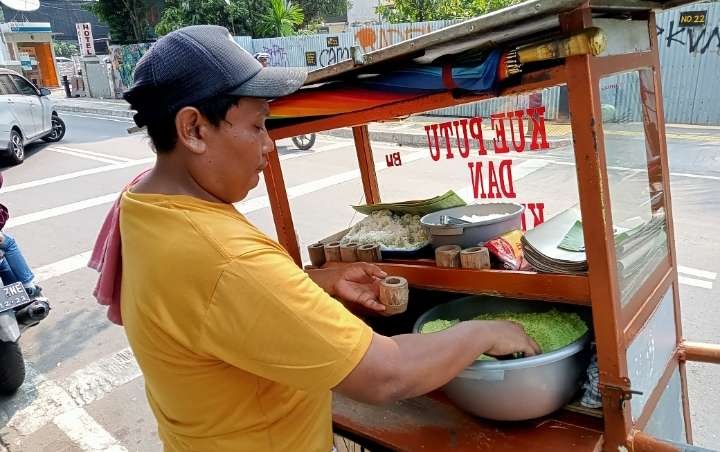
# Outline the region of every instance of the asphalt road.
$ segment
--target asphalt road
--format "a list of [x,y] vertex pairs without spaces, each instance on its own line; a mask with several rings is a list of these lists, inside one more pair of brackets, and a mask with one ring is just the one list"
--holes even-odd
[[[27,381],[16,396],[0,400],[0,447],[10,451],[161,451],[154,420],[145,401],[143,381],[130,352],[122,329],[109,323],[91,294],[97,274],[84,267],[103,217],[121,187],[141,170],[152,165],[153,157],[145,137],[126,135],[127,120],[64,115],[69,131],[61,144],[30,146],[25,164],[4,170],[5,182],[0,197],[13,216],[6,230],[15,236],[55,308],[48,319],[22,336],[22,344],[29,368]],[[679,263],[685,337],[692,340],[720,343],[719,262],[720,178],[719,129],[689,140],[679,135],[669,139],[672,179],[672,196]],[[287,145],[279,150],[302,247],[347,227],[358,218],[348,206],[362,202],[363,194],[351,140],[321,136],[312,152],[300,152]],[[432,162],[427,150],[376,143],[375,150],[383,201],[433,196],[452,188],[472,199],[473,189],[467,160]],[[520,202],[544,204],[546,218],[578,202],[571,151],[559,149],[540,155],[512,155],[513,188]],[[720,366],[692,365],[688,372],[696,444],[720,450]],[[647,177],[641,170],[643,141],[636,136],[614,137],[611,159],[613,204],[627,206],[647,195]],[[275,235],[271,215],[262,183],[238,208],[270,235]],[[403,166],[386,167],[385,154],[400,152]],[[635,160],[620,158],[619,150],[629,149]],[[487,158],[481,172],[488,184]]]

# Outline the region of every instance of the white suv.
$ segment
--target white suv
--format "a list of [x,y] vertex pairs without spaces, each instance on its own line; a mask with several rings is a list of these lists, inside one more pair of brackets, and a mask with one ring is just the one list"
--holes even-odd
[[25,156],[25,145],[33,141],[41,139],[47,142],[56,142],[62,139],[65,134],[65,124],[59,117],[51,100],[47,97],[51,92],[45,88],[39,89],[21,75],[13,71],[0,68],[0,155],[5,155],[15,164],[21,163]]

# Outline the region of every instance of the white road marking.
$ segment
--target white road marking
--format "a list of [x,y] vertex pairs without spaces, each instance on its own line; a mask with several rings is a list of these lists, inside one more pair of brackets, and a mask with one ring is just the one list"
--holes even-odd
[[705,289],[713,289],[713,283],[711,282],[683,276],[679,275],[678,279],[679,283]]
[[143,165],[154,162],[156,157],[152,157],[124,163],[115,163],[108,165],[56,176],[50,177],[28,182],[6,186],[0,189],[0,194],[32,188],[49,184],[96,174]]
[[551,162],[535,159],[537,160],[527,160],[522,162],[518,165],[512,168],[513,181],[521,179],[547,166]]
[[[117,192],[80,201],[16,217],[11,217],[4,228],[11,228],[59,216],[97,206],[115,201],[120,194]],[[287,192],[290,199],[358,178],[360,174],[358,170],[353,170],[288,188]],[[269,198],[265,195],[235,204],[240,212],[245,213],[269,207]],[[420,159],[427,158],[427,152],[414,152],[403,157],[404,162],[412,162]],[[383,171],[387,167],[378,167],[377,171]]]
[[692,178],[703,179],[709,180],[720,181],[720,177],[714,176],[702,175],[687,173],[675,173],[671,172],[670,174],[671,176],[680,177]]
[[[354,144],[352,140],[344,139],[339,139],[345,141],[336,141],[338,139],[334,137],[334,139],[327,141],[334,141],[330,144],[314,147],[310,150],[306,151],[298,150],[288,154],[283,154],[278,158],[282,161],[289,160],[301,157],[309,156],[329,151],[346,147],[353,147]],[[390,144],[379,144],[377,143],[372,145],[372,149],[377,150],[383,149],[386,150],[400,150],[397,146]],[[325,142],[325,137],[322,138]]]
[[117,440],[98,423],[82,408],[75,408],[56,417],[53,421],[70,439],[84,451],[93,452],[127,452],[127,449],[118,443]]
[[[681,177],[701,179],[707,180],[720,181],[720,176],[714,176],[697,174],[685,173],[671,172],[669,176],[676,177]],[[524,156],[522,157],[514,157],[520,159],[541,159],[557,165],[570,166],[575,166],[575,162],[570,162],[555,160],[554,159],[542,156],[532,157]],[[640,172],[644,170],[641,169],[615,166],[608,166],[608,169],[620,171]]]
[[[7,223],[6,228],[22,225],[90,207],[114,201],[119,194],[111,194],[79,202],[13,218]],[[35,272],[37,281],[42,281],[57,277],[84,268],[89,260],[91,249],[78,254],[38,268]],[[287,188],[288,198],[292,199],[342,183],[358,178],[360,174],[358,170],[354,170]],[[235,208],[244,215],[269,207],[270,203],[267,194],[236,203]],[[414,152],[402,158],[407,163],[428,157],[425,152]],[[383,171],[387,167],[379,167],[376,171]],[[536,171],[541,165],[533,164]]]
[[76,157],[97,161],[105,163],[118,163],[117,160],[100,157],[83,154],[58,148],[49,147],[44,150],[59,153]]
[[297,150],[287,154],[283,154],[279,156],[279,160],[284,161],[302,157],[309,156],[324,152],[349,146],[352,143],[344,142],[346,143],[339,142],[317,147],[307,151]]
[[[291,187],[286,188],[288,199],[292,199],[346,182],[359,178],[360,174],[360,170],[351,170]],[[258,197],[236,203],[234,205],[237,210],[243,214],[247,214],[270,206],[268,195],[258,196]],[[426,158],[428,158],[427,152],[414,152],[403,156],[403,162],[407,163]],[[375,169],[378,172],[386,170],[388,167],[381,166]]]
[[28,214],[10,218],[4,228],[11,228],[39,221],[63,215],[93,207],[112,202],[119,196],[119,192],[117,192],[80,201]]
[[65,379],[59,382],[51,381],[40,375],[28,363],[26,381],[15,396],[0,404],[0,412],[4,415],[3,430],[12,429],[22,436],[32,435],[50,422],[54,423],[72,439],[82,450],[91,451],[123,452],[127,451],[82,408],[86,405],[101,399],[115,389],[136,379],[142,375],[130,348],[125,348],[76,371]]
[[26,367],[31,375],[26,376],[26,380],[13,398],[6,402],[15,406],[2,409],[8,414],[8,420],[4,423],[6,427],[12,429],[22,436],[30,435],[49,423],[58,415],[77,407],[70,395],[57,384],[36,373],[27,362]]
[[85,154],[93,156],[102,157],[114,160],[121,162],[130,162],[134,160],[132,159],[120,156],[96,152],[83,149],[72,148],[65,146],[52,146],[52,148],[65,150],[82,154]]
[[76,371],[60,383],[70,395],[78,406],[83,406],[103,398],[115,388],[131,382],[142,375],[141,371],[135,359],[131,349],[127,347],[111,355],[94,362]]
[[87,266],[92,251],[87,251],[35,269],[34,268],[35,279],[37,282],[41,282],[50,279],[78,270]]
[[717,273],[684,266],[678,264],[678,272],[693,276],[711,280],[715,280],[717,277]]

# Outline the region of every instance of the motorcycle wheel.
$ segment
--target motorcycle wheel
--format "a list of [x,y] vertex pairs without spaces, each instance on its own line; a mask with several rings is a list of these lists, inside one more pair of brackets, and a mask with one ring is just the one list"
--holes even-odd
[[308,150],[314,145],[317,136],[313,133],[311,134],[295,136],[292,139],[293,142],[298,149],[303,151]]
[[0,342],[0,394],[9,395],[15,393],[25,380],[25,365],[20,346],[18,342]]

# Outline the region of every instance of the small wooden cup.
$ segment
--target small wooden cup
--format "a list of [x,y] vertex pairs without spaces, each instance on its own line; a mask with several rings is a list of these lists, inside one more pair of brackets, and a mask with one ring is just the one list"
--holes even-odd
[[341,258],[342,262],[357,262],[358,258],[357,253],[358,244],[354,243],[349,243],[345,245],[341,245],[340,250]]
[[332,242],[324,245],[324,251],[325,257],[327,262],[341,262],[340,242]]
[[444,245],[446,246],[441,246],[435,249],[435,254],[436,264],[438,267],[451,268],[460,268],[460,257],[461,247],[457,245]]
[[366,262],[381,262],[381,254],[379,245],[375,244],[367,244],[365,245],[360,245],[357,249],[357,256],[359,261]]
[[316,267],[320,267],[325,264],[326,260],[325,252],[324,248],[324,244],[320,243],[316,243],[308,246],[308,251],[310,259],[312,265]]
[[462,268],[467,269],[487,269],[491,268],[489,250],[484,247],[473,247],[460,251],[460,259]]
[[405,278],[393,276],[387,276],[380,284],[380,301],[387,309],[380,314],[387,316],[395,315],[405,312],[408,304],[409,290],[408,283]]

